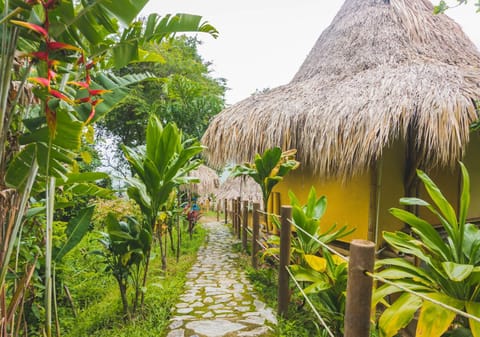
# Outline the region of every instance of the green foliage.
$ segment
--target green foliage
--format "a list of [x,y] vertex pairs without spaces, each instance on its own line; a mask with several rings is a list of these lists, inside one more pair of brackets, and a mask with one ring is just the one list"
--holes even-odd
[[322,216],[324,215],[327,205],[327,200],[325,196],[317,198],[315,189],[312,185],[305,205],[301,205],[294,193],[289,190],[289,195],[292,207],[292,218],[295,226],[301,229],[296,231],[296,235],[292,240],[292,245],[293,253],[300,253],[301,255],[310,254],[315,254],[321,250],[321,245],[318,241],[327,244],[346,236],[352,233],[355,229],[348,230],[346,226],[341,227],[337,229],[336,223],[327,229],[322,231],[320,225]]
[[131,64],[117,71],[118,76],[147,73],[153,75],[154,79],[134,85],[130,94],[103,119],[99,121],[100,133],[105,137],[114,138],[117,144],[123,144],[130,147],[145,144],[145,132],[150,114],[155,114],[163,123],[174,122],[182,131],[187,139],[194,137],[200,139],[206,129],[211,118],[223,109],[225,86],[224,80],[211,77],[209,64],[201,59],[196,46],[200,43],[194,38],[178,37],[147,46],[148,51],[160,55],[163,59],[158,62],[142,62]]
[[[181,248],[183,253],[178,263],[173,263],[175,258],[172,253],[168,258],[170,262],[166,273],[162,272],[160,259],[152,259],[147,286],[148,290],[145,295],[145,306],[136,319],[125,322],[120,314],[122,305],[120,299],[117,286],[109,275],[94,271],[99,268],[99,256],[90,254],[84,255],[84,252],[97,245],[97,241],[85,242],[68,257],[70,272],[65,281],[72,293],[78,312],[77,318],[73,318],[68,303],[64,304],[60,310],[63,314],[61,318],[64,328],[63,337],[81,337],[85,336],[100,337],[116,336],[127,337],[155,337],[164,335],[171,315],[170,311],[178,301],[179,296],[183,293],[186,274],[195,261],[198,248],[204,243],[206,232],[203,228],[198,227],[194,234],[193,239],[182,242]],[[90,237],[91,241],[96,234],[92,233]]]
[[193,182],[194,178],[188,177],[188,173],[200,165],[200,160],[192,159],[204,149],[197,141],[192,139],[182,142],[182,133],[174,124],[169,123],[164,129],[157,117],[153,116],[149,120],[146,138],[146,146],[134,148],[123,146],[123,150],[127,159],[137,176],[128,179],[128,194],[139,206],[149,226],[153,229],[161,207],[165,204],[174,188],[182,184]]
[[262,192],[263,202],[266,211],[269,197],[274,187],[291,171],[296,169],[301,164],[293,158],[295,158],[296,150],[290,150],[283,152],[278,146],[267,150],[261,155],[256,153],[254,163],[245,163],[234,167],[232,173],[233,177],[244,176],[250,176],[259,186]]
[[[384,238],[395,249],[405,254],[415,256],[422,261],[422,265],[418,266],[406,260],[398,258],[381,260],[377,262],[378,275],[410,289],[424,294],[441,302],[476,315],[480,306],[479,282],[480,272],[480,231],[475,225],[465,222],[470,202],[470,181],[468,173],[464,165],[460,163],[462,175],[462,190],[457,217],[452,205],[448,202],[434,182],[423,172],[418,169],[417,173],[433,203],[416,198],[402,198],[401,203],[405,205],[413,205],[424,207],[437,216],[443,229],[446,233],[446,239],[442,238],[435,228],[428,222],[405,210],[394,208],[390,210],[394,216],[410,225],[414,236],[401,232],[384,232]],[[417,331],[417,336],[441,336],[449,327],[457,315],[447,309],[433,306],[430,302],[413,299],[404,295],[399,299],[406,299],[402,302],[396,302],[382,315],[389,315],[391,311],[398,315],[404,315],[403,321],[379,318],[381,336],[393,336],[397,330],[406,325],[412,317],[412,312],[421,308]],[[401,292],[401,290],[393,285],[385,284],[376,290],[374,297],[374,305],[390,294]],[[466,328],[470,328],[474,336],[480,336],[480,327],[475,323],[458,317],[459,323]],[[442,324],[438,325],[438,317],[442,317]]]
[[137,303],[140,290],[140,268],[144,263],[151,246],[152,239],[152,235],[148,227],[142,227],[136,219],[132,217],[128,217],[123,221],[118,221],[114,214],[109,213],[105,220],[106,222],[107,232],[102,232],[102,239],[99,241],[104,245],[105,251],[95,252],[103,257],[106,265],[106,271],[112,273],[118,283],[123,305],[123,312],[125,316],[130,315],[129,306],[127,296],[128,286],[130,282],[134,285],[136,295],[131,306],[135,310]]
[[54,254],[53,259],[58,262],[62,260],[62,258],[76,246],[77,246],[89,229],[91,219],[95,206],[91,206],[82,210],[78,216],[74,218],[69,222],[67,227],[65,231],[66,240],[62,244],[57,250]]
[[[467,3],[467,0],[456,0],[457,2],[457,4],[453,6],[451,6],[444,0],[439,0],[441,1],[437,4],[439,5],[434,6],[434,13],[437,14],[441,14],[445,13],[448,9],[456,7]],[[480,13],[480,0],[476,0],[478,1],[474,4],[477,8],[476,12]]]

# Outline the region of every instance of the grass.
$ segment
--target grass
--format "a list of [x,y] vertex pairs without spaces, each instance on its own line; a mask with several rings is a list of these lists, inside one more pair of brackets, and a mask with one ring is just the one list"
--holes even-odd
[[144,309],[134,318],[130,321],[125,322],[122,317],[121,302],[118,287],[112,275],[103,271],[93,256],[77,254],[72,259],[73,266],[77,265],[78,271],[65,278],[75,300],[75,304],[79,306],[77,318],[72,318],[72,309],[66,303],[60,310],[60,319],[62,323],[62,335],[66,337],[78,337],[82,336],[97,337],[158,337],[164,334],[171,314],[170,310],[183,292],[186,279],[186,274],[196,259],[196,253],[199,247],[204,243],[206,232],[201,226],[197,226],[191,241],[187,234],[183,234],[183,240],[181,250],[182,254],[178,263],[173,255],[168,257],[166,274],[161,269],[161,261],[158,249],[152,259],[150,267]]

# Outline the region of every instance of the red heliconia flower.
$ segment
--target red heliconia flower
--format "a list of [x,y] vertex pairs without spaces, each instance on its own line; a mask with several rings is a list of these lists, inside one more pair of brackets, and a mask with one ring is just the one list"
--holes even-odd
[[40,60],[46,61],[48,58],[48,53],[44,51],[38,51],[36,52],[30,53],[29,56],[33,57]]
[[73,85],[78,87],[87,88],[89,87],[89,84],[87,82],[79,81],[71,81],[66,83],[69,83],[67,84]]
[[92,120],[95,115],[95,105],[92,104],[91,107],[90,113],[87,119],[84,124],[86,125],[87,124]]
[[42,35],[46,38],[48,35],[48,34],[47,30],[43,27],[32,23],[21,21],[15,20],[11,20],[10,22],[17,25],[30,29]]
[[53,79],[55,79],[57,75],[52,69],[49,69],[48,72],[48,76],[50,80]]
[[53,50],[72,50],[80,52],[81,50],[81,49],[77,47],[66,43],[54,41],[52,41],[47,43],[47,48]]
[[80,98],[75,100],[75,103],[86,103],[91,101],[91,96],[85,96],[87,97]]
[[85,67],[86,67],[87,70],[89,70],[94,67],[94,66],[96,63],[96,62],[92,60],[88,62]]
[[96,110],[95,107],[99,104],[105,100],[101,99],[98,99],[91,102],[91,108],[89,116],[85,122],[85,124],[87,124],[92,120],[95,115]]
[[49,94],[50,94],[55,97],[68,103],[71,104],[73,103],[71,99],[64,94],[60,92],[57,90],[53,89],[49,89]]
[[25,3],[29,5],[34,5],[39,4],[42,2],[39,0],[25,0]]
[[103,95],[103,94],[111,92],[111,90],[101,89],[88,89],[89,94],[92,96]]
[[86,76],[85,80],[87,84],[88,82],[89,86],[91,83],[91,79],[89,71],[87,69],[85,77]]
[[78,59],[77,58],[77,63],[76,63],[77,65],[84,64],[85,62],[85,58],[83,52],[82,53]]
[[50,9],[54,8],[57,4],[57,0],[48,0],[46,1],[42,0],[44,8],[46,9]]
[[96,106],[104,101],[103,99],[98,99],[93,101],[90,103],[94,106]]
[[48,87],[50,86],[50,82],[49,79],[41,77],[31,77],[33,78],[29,78],[29,80],[36,83],[41,85],[43,87]]
[[55,67],[60,64],[60,61],[53,59],[49,59],[48,62],[48,67]]
[[48,127],[51,135],[55,135],[56,129],[56,112],[48,107],[48,98],[45,103],[46,118]]

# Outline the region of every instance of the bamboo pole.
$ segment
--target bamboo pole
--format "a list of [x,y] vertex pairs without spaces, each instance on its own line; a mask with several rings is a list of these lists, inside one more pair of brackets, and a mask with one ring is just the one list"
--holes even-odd
[[241,199],[239,196],[237,199],[237,235],[238,239],[241,239],[241,234],[242,230],[241,229],[242,224],[241,211],[241,203],[242,205]]
[[230,219],[232,220],[232,224],[233,232],[235,232],[236,222],[235,224],[236,219],[235,214],[235,204],[236,200],[234,199],[232,199],[231,202],[232,207],[232,211],[230,215]]
[[247,237],[248,217],[248,202],[249,201],[245,200],[243,202],[243,212],[242,231],[242,246],[244,251],[248,250],[247,249]]
[[226,225],[228,221],[227,222],[228,210],[228,203],[227,199],[224,199],[224,211],[225,221],[225,225]]
[[344,331],[344,337],[369,337],[370,333],[370,319],[373,279],[365,274],[373,271],[375,256],[375,245],[373,242],[364,240],[352,240],[350,248],[350,256],[348,270],[347,292]]
[[254,203],[253,204],[253,213],[252,215],[253,219],[252,252],[252,265],[254,269],[258,268],[257,254],[258,255],[259,248],[257,240],[259,240],[259,214],[260,204],[256,202]]
[[278,287],[278,315],[286,319],[288,307],[290,300],[289,275],[287,269],[290,263],[291,232],[292,206],[282,206],[280,213],[281,217],[280,240],[280,259],[279,264]]

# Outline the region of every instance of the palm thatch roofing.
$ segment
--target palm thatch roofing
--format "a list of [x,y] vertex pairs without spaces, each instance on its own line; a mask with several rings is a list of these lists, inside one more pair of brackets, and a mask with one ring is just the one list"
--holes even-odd
[[220,185],[216,193],[217,201],[225,199],[229,200],[233,199],[237,199],[239,197],[243,200],[260,203],[262,205],[259,207],[263,207],[262,194],[259,186],[254,180],[249,177],[240,177],[234,178],[230,177],[224,182]]
[[201,181],[198,183],[193,183],[182,187],[181,190],[187,190],[191,192],[195,193],[202,197],[211,194],[215,194],[219,185],[219,177],[216,171],[204,165],[200,165],[197,169],[192,171],[189,175],[192,177],[198,178]]
[[380,158],[383,150],[395,140],[410,138],[424,166],[451,165],[461,158],[469,139],[469,125],[477,119],[474,101],[480,98],[480,54],[458,25],[446,15],[434,15],[431,3],[427,0],[346,0],[331,24],[320,36],[310,53],[290,83],[250,97],[225,109],[211,123],[202,140],[207,147],[206,156],[210,165],[219,167],[228,162],[250,161],[256,153],[274,146],[280,146],[284,149],[297,148],[297,160],[320,176],[346,177],[365,171],[372,162]]

